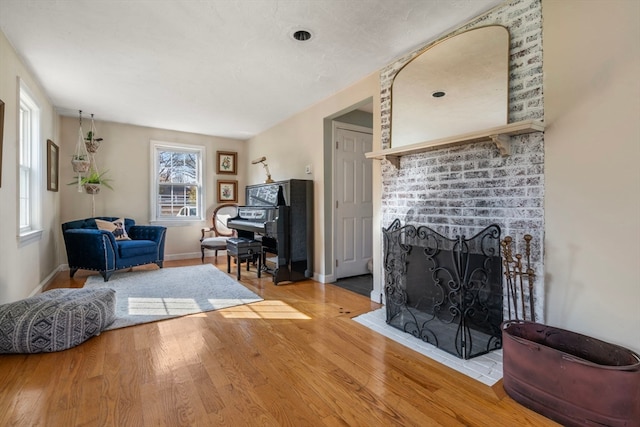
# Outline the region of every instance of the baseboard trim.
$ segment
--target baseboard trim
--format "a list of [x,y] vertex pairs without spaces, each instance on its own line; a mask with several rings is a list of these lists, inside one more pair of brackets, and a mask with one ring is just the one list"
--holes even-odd
[[[36,295],[42,293],[45,288],[52,282],[55,276],[58,272],[63,271],[64,264],[62,264],[57,267],[34,288],[28,297],[31,297]],[[67,268],[68,271],[68,265]]]
[[[169,255],[165,254],[165,260],[174,260],[195,259],[200,259],[202,255],[201,252],[191,252],[193,253],[189,253],[173,254]],[[208,256],[206,251],[204,256]],[[221,252],[227,252],[225,251],[218,251]],[[220,257],[220,252],[219,255]]]

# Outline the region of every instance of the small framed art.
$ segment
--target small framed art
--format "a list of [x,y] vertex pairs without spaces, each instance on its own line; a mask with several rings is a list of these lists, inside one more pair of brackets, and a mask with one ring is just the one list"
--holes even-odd
[[220,202],[238,202],[238,196],[237,192],[238,182],[237,180],[218,180],[217,183],[218,194],[217,201]]
[[219,174],[226,174],[237,175],[237,152],[216,151],[216,172]]
[[59,177],[59,148],[52,140],[47,140],[47,190],[56,192],[58,191]]

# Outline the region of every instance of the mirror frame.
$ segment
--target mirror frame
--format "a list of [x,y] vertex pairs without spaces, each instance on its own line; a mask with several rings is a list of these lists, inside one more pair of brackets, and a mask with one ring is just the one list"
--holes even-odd
[[[509,108],[509,62],[510,36],[508,28],[500,25],[488,25],[454,33],[423,47],[395,72],[390,85],[389,134],[389,147],[394,148],[411,145],[504,125],[508,124]],[[403,135],[397,132],[399,103],[397,92],[403,89],[397,87],[403,76],[417,84],[404,94],[423,96],[424,103],[402,105],[402,111],[412,115],[407,123],[421,123],[420,117],[425,117],[432,111],[437,111],[433,104],[437,102],[442,104],[442,110],[432,116],[432,120],[442,122],[445,127],[438,129],[428,124],[415,128],[402,122]],[[426,79],[416,80],[415,67],[428,67],[441,64],[426,55],[434,52],[445,59],[440,61],[449,68],[432,74],[446,76],[452,74],[450,70],[462,70],[453,77],[472,84],[456,86],[450,80],[446,89],[438,82],[430,82],[428,72],[425,68]],[[467,55],[444,53],[447,45],[473,56],[475,43],[469,43],[469,38],[474,35],[481,35],[481,40],[476,43],[492,43],[495,52],[487,58],[476,56],[478,66],[461,67],[461,58],[466,61]],[[432,93],[444,89],[448,92],[446,97],[431,100]],[[495,79],[493,88],[487,88],[477,83]],[[473,79],[465,78],[464,69],[474,70]],[[491,106],[493,113],[487,114],[487,105]],[[479,69],[486,70],[484,74],[475,72]],[[418,79],[424,70],[419,69]],[[470,94],[478,94],[475,100]],[[457,46],[451,43],[455,38]],[[495,70],[489,67],[495,63]],[[399,142],[399,138],[404,138],[404,142]],[[487,79],[487,72],[492,77]]]

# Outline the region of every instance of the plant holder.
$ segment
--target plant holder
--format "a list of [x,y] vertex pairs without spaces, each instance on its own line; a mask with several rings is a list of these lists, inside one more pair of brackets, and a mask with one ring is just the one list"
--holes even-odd
[[89,169],[91,164],[88,151],[84,142],[84,136],[82,128],[82,110],[79,110],[79,134],[75,152],[71,162],[75,173],[77,173],[77,191],[82,193],[82,186],[81,184],[82,174],[87,172]]
[[94,195],[99,193],[101,189],[101,184],[93,183],[86,183],[83,185],[86,192],[88,194]]
[[96,138],[96,130],[93,118],[93,114],[91,114],[91,129],[85,138],[82,129],[82,110],[79,110],[79,135],[75,153],[72,158],[73,171],[77,174],[77,188],[79,193],[83,191],[92,196],[91,209],[93,218],[96,214],[96,206],[95,195],[100,193],[103,182],[109,189],[111,187],[102,176],[99,171],[95,156],[103,138]]
[[86,148],[89,153],[96,153],[100,145],[101,140],[92,139],[88,141],[86,140],[85,139],[85,144]]
[[96,153],[100,145],[102,138],[95,138],[96,134],[96,130],[94,121],[92,113],[91,115],[91,129],[89,133],[87,138],[84,139],[86,148],[88,152],[92,154]]
[[77,159],[73,158],[72,161],[73,171],[80,174],[85,173],[89,170],[90,165],[90,161],[89,160]]

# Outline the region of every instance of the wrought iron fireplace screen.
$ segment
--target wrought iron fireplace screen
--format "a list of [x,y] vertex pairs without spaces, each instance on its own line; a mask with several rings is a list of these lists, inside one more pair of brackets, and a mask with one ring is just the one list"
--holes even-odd
[[388,229],[383,229],[385,249],[384,259],[387,323],[463,359],[468,359],[502,347],[500,324],[503,320],[502,267],[500,253],[500,227],[492,224],[468,240],[464,235],[450,239],[425,226],[402,225],[397,218]]

